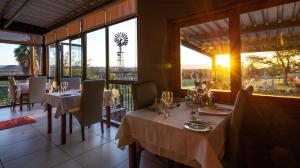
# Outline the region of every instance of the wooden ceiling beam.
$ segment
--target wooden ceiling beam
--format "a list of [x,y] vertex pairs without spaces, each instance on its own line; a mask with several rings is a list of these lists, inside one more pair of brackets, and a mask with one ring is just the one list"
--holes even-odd
[[[280,22],[282,23],[271,23],[268,25],[263,25],[265,24],[258,25],[255,27],[249,27],[241,30],[241,34],[249,33],[253,33],[262,31],[266,31],[283,28],[300,26],[300,19],[296,19],[298,20],[292,21],[291,20]],[[222,36],[228,36],[228,32],[221,31],[219,32],[208,32],[204,34],[201,34],[193,36],[189,36],[187,35],[189,38],[189,40],[201,39],[205,39],[216,38]]]
[[181,40],[181,45],[195,51],[210,57],[214,56],[214,54],[204,50],[200,48],[195,45],[188,42],[189,41]]
[[8,21],[4,24],[3,29],[9,28],[7,27],[21,14],[26,7],[27,5],[31,3],[31,0],[25,0],[21,6],[19,8]]

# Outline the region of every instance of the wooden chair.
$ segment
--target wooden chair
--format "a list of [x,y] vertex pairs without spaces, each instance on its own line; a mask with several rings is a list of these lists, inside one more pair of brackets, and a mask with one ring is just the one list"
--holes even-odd
[[103,95],[105,83],[105,80],[85,80],[84,82],[83,80],[83,85],[81,97],[80,108],[78,109],[72,109],[69,111],[70,123],[69,128],[70,126],[70,132],[72,132],[72,117],[73,113],[74,115],[80,123],[81,127],[82,140],[84,141],[85,139],[84,132],[84,128],[85,126],[89,126],[100,121],[101,125],[101,130],[102,134],[104,132],[103,123]]
[[158,93],[157,92],[156,84],[155,83],[151,81],[146,81],[148,82],[137,82],[132,84],[131,86],[133,101],[134,110],[135,110],[152,105],[154,103]]

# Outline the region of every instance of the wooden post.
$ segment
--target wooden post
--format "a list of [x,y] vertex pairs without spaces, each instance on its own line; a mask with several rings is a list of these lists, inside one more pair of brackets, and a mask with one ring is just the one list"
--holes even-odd
[[48,122],[48,133],[52,133],[52,109],[51,105],[47,103],[46,107],[47,105],[47,110],[48,116],[47,114]]
[[129,144],[129,151],[128,149],[129,155],[129,168],[137,168],[137,164],[136,151],[136,143],[132,143],[134,144]]
[[235,12],[234,11],[230,13],[229,22],[229,29],[230,49],[230,71],[231,89],[231,93],[232,101],[233,103],[235,99],[239,90],[240,90],[242,86],[241,75],[241,59],[240,54],[241,48],[240,29],[240,14],[237,12]]
[[62,114],[61,117],[61,144],[66,144],[66,114]]
[[107,124],[107,128],[110,128],[110,119],[111,111],[111,107],[109,106],[104,107],[106,108],[106,118]]

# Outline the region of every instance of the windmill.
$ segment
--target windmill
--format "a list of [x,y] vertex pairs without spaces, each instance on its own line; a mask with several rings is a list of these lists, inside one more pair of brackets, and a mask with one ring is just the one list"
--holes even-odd
[[114,40],[117,44],[118,48],[119,46],[119,51],[117,53],[118,58],[117,59],[117,68],[118,66],[121,71],[124,69],[124,61],[122,49],[122,46],[126,46],[128,43],[128,38],[126,34],[122,32],[117,32],[119,33],[116,33]]

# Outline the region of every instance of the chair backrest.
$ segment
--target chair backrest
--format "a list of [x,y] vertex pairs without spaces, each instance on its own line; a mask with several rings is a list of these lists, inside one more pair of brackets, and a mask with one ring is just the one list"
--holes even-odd
[[245,87],[245,90],[248,91],[249,95],[252,95],[254,90],[254,87],[251,85],[249,85]]
[[30,77],[29,80],[29,99],[30,103],[42,102],[44,101],[44,97],[46,92],[45,83],[46,85],[46,77],[44,76],[40,76],[38,77]]
[[238,161],[240,142],[239,143],[240,137],[240,133],[242,126],[245,114],[249,105],[250,93],[246,90],[240,90],[235,101],[234,108],[231,116],[229,125],[228,130],[228,134],[226,146],[226,158],[231,166],[228,166],[233,168],[237,167]]
[[133,101],[134,110],[135,110],[152,105],[155,101],[155,99],[157,96],[157,91],[156,84],[152,81],[149,81],[145,82],[137,82],[132,84],[131,86]]
[[7,91],[9,91],[8,95],[11,101],[14,102],[15,102],[17,97],[16,96],[16,91],[17,87],[16,89],[17,85],[16,87],[16,82],[14,78],[15,77],[8,77],[9,86],[9,90]]
[[80,111],[78,115],[80,124],[83,126],[86,126],[97,122],[102,121],[103,113],[102,115],[103,107],[103,95],[105,83],[105,80],[85,80],[84,82],[83,80],[83,85],[81,98]]
[[78,90],[80,89],[81,79],[80,77],[73,77],[69,78],[61,78],[61,82],[68,82],[68,86],[67,90]]

